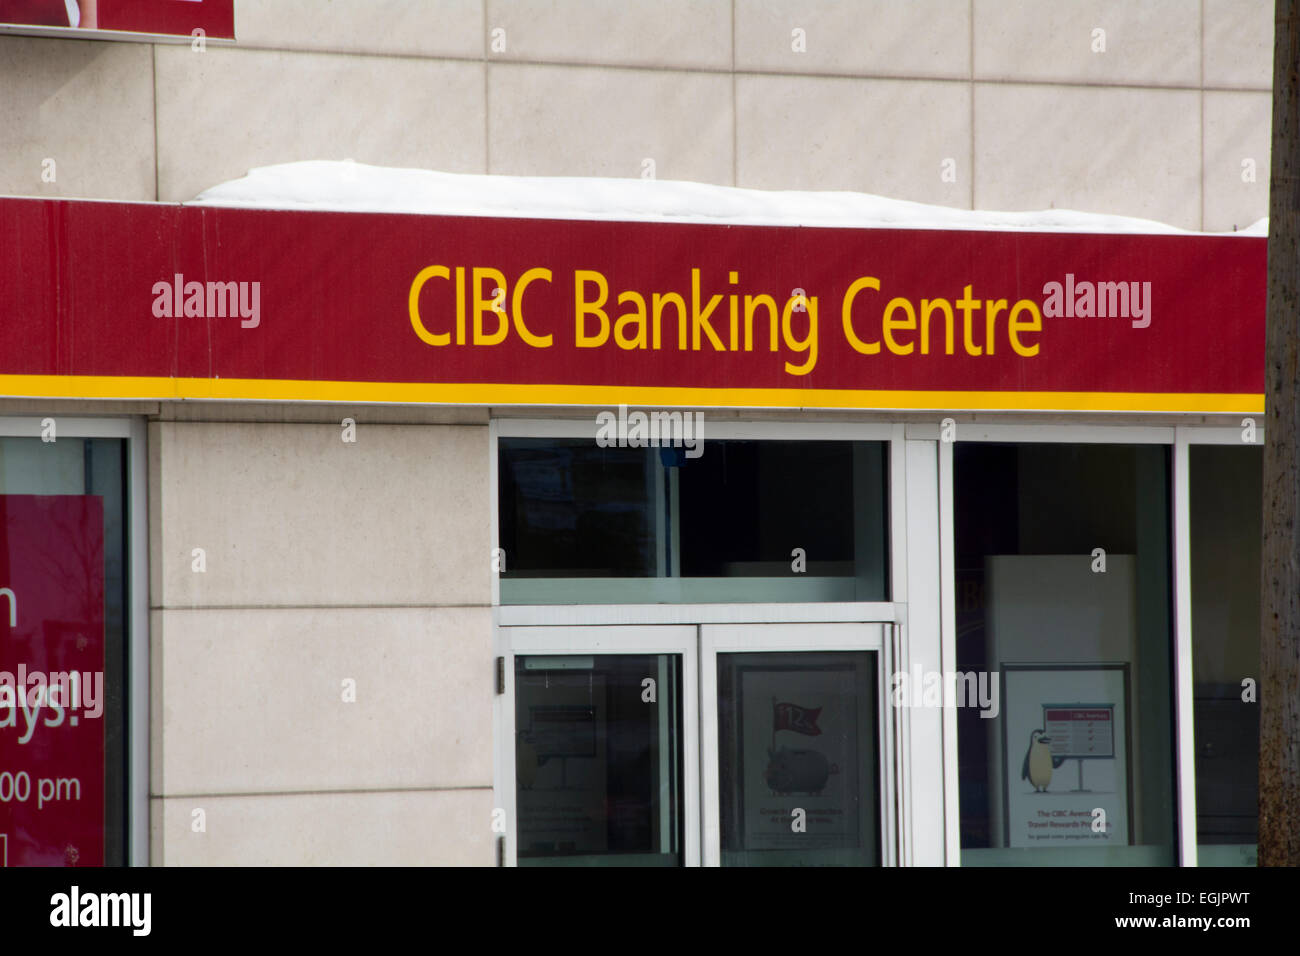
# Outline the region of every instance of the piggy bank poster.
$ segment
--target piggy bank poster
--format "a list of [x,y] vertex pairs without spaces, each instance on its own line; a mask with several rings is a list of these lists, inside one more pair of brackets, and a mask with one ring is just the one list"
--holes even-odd
[[[740,669],[741,739],[744,784],[743,845],[748,850],[857,848],[860,844],[859,707],[868,705],[858,700],[855,670],[847,668],[825,669],[776,669],[763,667]],[[792,826],[795,809],[806,811],[805,832],[796,832]]]
[[0,495],[0,865],[102,866],[104,861],[104,663],[105,659],[103,503],[98,495]]

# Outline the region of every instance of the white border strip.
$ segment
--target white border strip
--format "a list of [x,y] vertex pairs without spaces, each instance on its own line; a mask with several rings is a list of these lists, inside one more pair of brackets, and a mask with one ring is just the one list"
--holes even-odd
[[886,623],[895,621],[902,608],[893,602],[821,602],[801,604],[636,604],[582,605],[499,605],[501,626],[591,626],[648,624],[663,625],[808,623]]
[[128,617],[129,673],[127,680],[129,762],[131,777],[128,811],[129,824],[127,861],[130,866],[150,866],[150,858],[150,739],[151,689],[149,584],[148,479],[147,424],[143,418],[134,418],[129,423],[127,493],[129,527],[130,605]]
[[1107,425],[1065,425],[1047,424],[1041,425],[956,423],[955,438],[957,442],[986,442],[1080,444],[1096,443],[1105,444],[1174,444],[1175,426]]
[[1172,507],[1174,566],[1174,679],[1176,723],[1175,773],[1178,784],[1178,845],[1180,866],[1197,866],[1197,827],[1196,804],[1193,654],[1192,633],[1190,510],[1190,461],[1188,436],[1179,428],[1173,454]]
[[[703,406],[704,424],[703,439],[706,449],[709,440],[826,440],[885,441],[891,438],[895,425],[877,423],[838,423],[789,421],[771,422],[737,421],[731,408],[714,418]],[[497,427],[497,437],[584,438],[594,441],[599,427],[594,413],[602,411],[617,411],[617,407],[610,408],[593,406],[591,414],[577,418],[550,419],[492,418]],[[636,404],[628,406],[629,410],[660,411],[664,409]],[[674,406],[672,411],[682,411],[680,407]]]
[[136,437],[135,420],[126,418],[69,417],[53,412],[43,415],[39,414],[19,416],[0,416],[0,436],[41,438],[43,429],[42,423],[46,418],[53,419],[56,425],[56,436],[75,438],[119,438],[132,439]]
[[[953,476],[953,444],[941,440],[938,444],[939,498],[938,524],[940,567],[940,669],[944,674],[957,672],[955,604],[956,600],[955,576]],[[944,835],[944,863],[948,866],[960,866],[960,828],[958,740],[957,707],[950,701],[946,701],[942,710]]]

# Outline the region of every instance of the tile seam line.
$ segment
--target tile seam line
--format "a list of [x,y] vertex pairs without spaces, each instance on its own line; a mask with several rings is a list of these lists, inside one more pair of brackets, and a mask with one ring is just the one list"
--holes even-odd
[[1198,164],[1200,172],[1197,183],[1199,203],[1199,229],[1204,230],[1206,218],[1206,198],[1205,181],[1206,177],[1205,156],[1205,99],[1205,0],[1198,0],[1198,65],[1200,92],[1198,98]]
[[153,140],[153,202],[161,201],[161,191],[159,149],[158,75],[157,60],[157,44],[150,44],[151,102],[151,112]]
[[[378,53],[332,50],[309,50],[241,45],[230,49],[261,52],[403,60],[431,63],[445,62],[472,65],[478,63],[582,69],[616,70],[634,72],[752,77],[917,81],[945,83],[971,83],[971,75],[938,75],[907,73],[864,73],[768,70],[747,68],[734,70],[726,66],[677,66],[573,61],[569,60],[529,60],[504,57],[461,56]],[[1243,86],[1203,86],[1196,83],[1178,84],[1076,82],[1055,78],[1020,78],[975,76],[972,82],[1014,86],[1050,86],[1091,89],[1125,89],[1271,93],[1271,87]]]
[[976,166],[977,161],[976,138],[977,125],[976,116],[975,75],[976,71],[975,12],[975,0],[968,0],[968,84],[967,88],[968,102],[968,163],[967,174],[969,185],[969,208],[973,211],[979,209],[976,204],[978,180]]
[[481,15],[480,20],[480,37],[482,45],[480,54],[476,62],[482,62],[483,78],[483,107],[482,111],[483,127],[483,175],[490,175],[492,171],[491,160],[491,152],[492,140],[491,131],[492,119],[491,106],[490,47],[488,25],[488,0],[480,0],[479,7]]
[[731,109],[732,187],[740,187],[741,183],[739,175],[739,118],[738,81],[736,69],[736,0],[731,0],[730,9],[730,83]]

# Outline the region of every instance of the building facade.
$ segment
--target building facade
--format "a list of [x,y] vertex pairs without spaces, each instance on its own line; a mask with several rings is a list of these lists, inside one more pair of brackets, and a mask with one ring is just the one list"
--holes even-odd
[[[314,214],[279,194],[260,224],[282,245],[259,253],[240,212],[184,203],[254,167],[312,159],[504,176],[592,177],[578,192],[599,197],[602,178],[674,180],[761,190],[850,191],[968,210],[1076,210],[1222,234],[1246,229],[1267,214],[1272,18],[1265,2],[1035,4],[967,2],[569,4],[469,2],[234,3],[235,42],[0,35],[0,193],[5,194],[6,353],[36,356],[0,369],[12,661],[31,670],[103,672],[102,738],[71,744],[78,799],[57,756],[10,773],[8,860],[147,864],[846,863],[850,864],[1251,863],[1254,843],[1254,717],[1248,683],[1257,669],[1260,452],[1262,329],[1262,239],[1175,235],[1165,247],[1128,224],[1056,246],[1023,242],[1064,303],[1078,304],[1084,280],[1157,277],[1185,306],[1163,352],[1124,356],[1088,335],[1101,382],[1109,363],[1135,376],[1131,387],[1069,389],[1092,399],[988,403],[961,398],[693,400],[667,390],[771,388],[730,370],[717,382],[661,364],[642,373],[624,351],[581,371],[604,392],[525,391],[538,377],[480,378],[444,394],[333,390],[312,365],[368,357],[369,323],[386,322],[393,297],[359,287],[329,289],[329,255],[378,254],[313,234]],[[301,242],[301,277],[261,286],[263,312],[295,295],[301,307],[291,340],[253,316],[251,295],[218,320],[272,335],[274,355],[214,354],[206,385],[109,387],[76,362],[157,359],[147,378],[174,378],[191,340],[159,331],[187,318],[185,285],[164,296],[152,246],[116,247],[150,216],[185,265],[234,234],[233,262],[286,263]],[[810,361],[795,282],[744,288],[779,242],[753,223],[729,246],[700,223],[609,227],[619,263],[646,249],[645,281],[608,290],[689,294],[692,268],[719,270],[705,296],[730,293],[725,256],[666,254],[658,243],[735,252],[740,294],[770,291],[774,310],[758,314],[756,355],[778,352],[777,378]],[[1028,312],[997,327],[934,321],[932,377],[886,391],[979,391],[954,355],[997,345],[1004,363],[1030,342]],[[958,298],[962,271],[1004,261],[1006,232],[979,233],[944,272],[942,241],[925,256],[942,288],[903,283],[913,296]],[[60,298],[50,291],[97,289],[96,267],[138,254],[145,313]],[[601,239],[581,212],[524,248],[540,266],[587,269],[571,245],[599,256]],[[82,561],[83,607],[30,570],[49,554]],[[322,382],[319,392],[240,391],[222,370],[262,362],[268,379]],[[377,303],[352,334],[308,316],[335,296]],[[680,412],[681,443],[638,444],[636,411]],[[823,300],[822,374],[834,373],[843,288]],[[396,269],[402,349],[432,348],[405,309],[415,273]],[[18,649],[36,619],[46,645],[102,654],[102,667]],[[18,773],[65,823],[20,823]],[[72,732],[10,709],[13,736]],[[859,330],[859,344],[921,344],[919,325],[898,324],[894,340]],[[814,242],[802,263],[852,281]],[[677,220],[712,222],[681,190]],[[199,275],[190,279],[268,282],[260,271]],[[84,205],[53,199],[112,201],[98,226]],[[452,272],[425,278],[432,297],[456,285]],[[422,260],[468,270],[492,260]],[[273,374],[282,357],[309,372]],[[523,202],[511,230],[537,214]]]

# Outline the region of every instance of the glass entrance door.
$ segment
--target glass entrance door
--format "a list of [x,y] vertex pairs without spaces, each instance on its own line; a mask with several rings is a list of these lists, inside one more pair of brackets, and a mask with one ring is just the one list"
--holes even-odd
[[499,699],[498,797],[509,818],[504,861],[523,866],[658,866],[705,865],[777,866],[878,865],[887,857],[882,799],[889,715],[883,705],[884,624],[780,624],[505,627],[504,692]]
[[722,625],[701,627],[702,731],[705,865],[735,866],[868,866],[882,863],[882,731],[886,715],[882,704],[882,624],[802,624],[798,625]]
[[508,745],[499,749],[498,777],[511,780],[499,794],[513,824],[507,835],[507,859],[521,866],[666,866],[699,865],[696,628],[676,626],[612,627],[508,627],[509,651],[502,663],[505,685],[498,720]]

